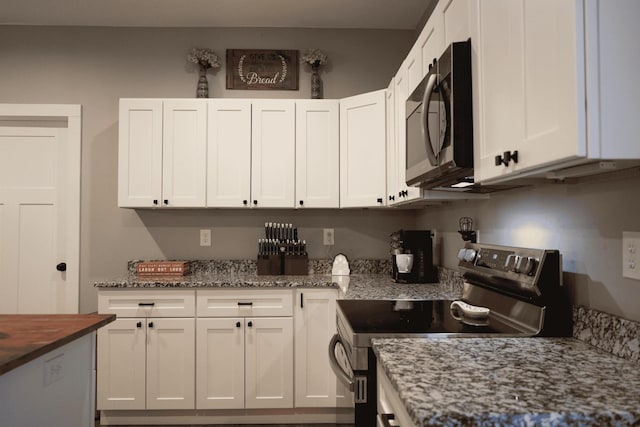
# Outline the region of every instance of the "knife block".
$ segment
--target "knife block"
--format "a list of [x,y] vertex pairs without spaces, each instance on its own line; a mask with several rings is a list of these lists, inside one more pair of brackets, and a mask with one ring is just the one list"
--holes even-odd
[[257,260],[257,275],[279,275],[283,274],[282,261],[282,256],[279,254],[274,254],[270,255],[258,255]]
[[308,275],[308,255],[271,254],[273,255],[258,255],[257,260],[257,275]]
[[308,255],[284,255],[284,275],[308,275]]

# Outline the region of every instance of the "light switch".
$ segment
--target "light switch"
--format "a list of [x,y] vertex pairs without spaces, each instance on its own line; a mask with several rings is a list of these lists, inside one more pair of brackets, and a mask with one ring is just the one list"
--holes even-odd
[[201,229],[200,232],[200,246],[211,246],[211,230],[209,229]]

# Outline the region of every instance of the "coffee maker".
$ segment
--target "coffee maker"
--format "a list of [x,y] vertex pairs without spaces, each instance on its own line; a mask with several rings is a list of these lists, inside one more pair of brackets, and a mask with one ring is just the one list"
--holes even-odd
[[[433,264],[433,257],[432,234],[430,230],[400,230],[391,234],[392,274],[393,281],[401,283],[434,283],[438,281],[436,269]],[[409,273],[399,273],[396,261],[396,255],[408,253],[413,254],[413,264]]]

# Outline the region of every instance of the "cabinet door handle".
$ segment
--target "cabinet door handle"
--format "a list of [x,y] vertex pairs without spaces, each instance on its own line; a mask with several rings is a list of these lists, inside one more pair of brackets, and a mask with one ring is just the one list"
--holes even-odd
[[241,323],[239,322],[240,321],[236,322],[236,327],[239,328],[241,327]]
[[158,205],[158,200],[156,199],[154,199],[153,202],[154,205]]
[[258,201],[257,200],[253,200],[253,204],[255,207],[258,203]]
[[496,155],[495,158],[495,165],[497,166],[504,165],[506,168],[512,160],[514,163],[518,163],[518,152],[519,151],[515,150],[513,152],[509,151],[505,151],[502,155]]
[[137,328],[141,328],[142,326],[142,322],[138,321],[140,322],[137,322],[136,326]]
[[301,293],[300,298],[300,307],[303,308],[304,308],[304,295],[305,294]]
[[153,322],[149,322],[148,326],[151,328],[155,327],[154,326],[154,323]]
[[248,327],[252,327],[253,325],[252,321],[249,321],[248,323]]
[[56,265],[56,270],[60,272],[65,272],[67,270],[67,266],[65,262],[61,262]]
[[383,203],[383,198],[378,198],[377,201],[377,203],[381,203],[379,204]]
[[143,307],[147,306],[151,306],[151,307],[155,305],[155,302],[150,302],[144,303],[146,302],[142,302],[138,303],[138,306]]
[[164,199],[164,202],[163,200],[164,205],[168,205],[169,203],[168,199]]
[[300,200],[299,203],[300,206],[303,206],[304,205],[304,201],[302,200]]
[[240,306],[252,306],[253,303],[251,302],[238,302],[237,305]]
[[248,205],[248,200],[243,200],[243,205],[246,206]]

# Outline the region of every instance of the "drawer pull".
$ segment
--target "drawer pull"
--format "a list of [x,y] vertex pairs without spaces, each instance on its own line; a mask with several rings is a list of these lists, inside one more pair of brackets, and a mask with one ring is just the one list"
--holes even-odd
[[149,322],[148,326],[151,328],[155,327],[154,326],[154,323],[153,322]]
[[252,327],[253,325],[252,321],[249,321],[248,323],[248,327]]
[[237,305],[240,306],[252,306],[253,303],[251,302],[238,302]]
[[154,306],[155,304],[155,302],[151,302],[147,303],[146,303],[141,302],[137,304],[142,307],[145,306]]
[[137,322],[136,326],[137,328],[141,328],[142,326],[142,322],[138,321],[140,322]]
[[241,327],[241,323],[240,322],[236,322],[236,327],[239,328]]

